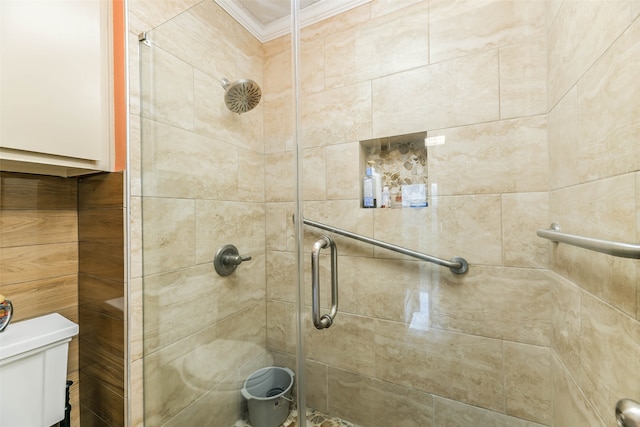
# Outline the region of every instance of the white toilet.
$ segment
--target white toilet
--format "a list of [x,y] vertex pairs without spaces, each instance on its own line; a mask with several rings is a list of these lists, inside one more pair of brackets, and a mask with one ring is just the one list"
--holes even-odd
[[56,313],[10,324],[0,336],[0,427],[48,427],[63,420],[65,415],[65,399],[68,349],[71,338],[78,334],[78,325]]

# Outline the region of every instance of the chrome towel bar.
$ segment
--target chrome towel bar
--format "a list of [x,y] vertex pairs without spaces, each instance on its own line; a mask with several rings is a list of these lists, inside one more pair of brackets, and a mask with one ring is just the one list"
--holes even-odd
[[541,229],[537,230],[537,236],[548,239],[556,243],[563,243],[606,254],[618,257],[640,259],[640,244],[618,242],[587,237],[559,232],[560,228],[558,224],[552,223],[549,229]]
[[468,270],[468,262],[463,258],[459,257],[455,257],[450,261],[425,254],[399,246],[361,235],[311,220],[303,219],[304,224],[350,238],[356,240],[371,244],[380,247],[409,256],[425,261],[447,267],[455,274],[465,274]]

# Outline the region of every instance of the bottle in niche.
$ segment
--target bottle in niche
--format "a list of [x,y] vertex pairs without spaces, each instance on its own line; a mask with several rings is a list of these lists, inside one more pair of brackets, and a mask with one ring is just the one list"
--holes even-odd
[[375,160],[371,160],[367,162],[371,170],[371,174],[373,177],[375,185],[374,187],[374,191],[375,207],[380,208],[382,200],[382,190],[383,192],[382,183],[382,175],[375,170]]
[[384,186],[383,188],[382,195],[381,204],[381,208],[389,208],[390,206],[390,194],[388,186]]
[[363,179],[363,208],[376,208],[375,191],[375,180],[370,167],[367,167],[365,175]]

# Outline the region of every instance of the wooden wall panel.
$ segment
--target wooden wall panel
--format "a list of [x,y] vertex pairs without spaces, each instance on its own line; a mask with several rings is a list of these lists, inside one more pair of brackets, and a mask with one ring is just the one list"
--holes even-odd
[[123,426],[125,418],[126,379],[125,374],[126,359],[125,355],[126,343],[124,306],[125,291],[123,173],[111,173],[91,176],[79,179],[78,219],[79,249],[79,314],[82,327],[80,335],[80,376],[82,384],[80,399],[83,426]]
[[77,180],[73,178],[64,178],[41,175],[36,175],[5,172],[0,172],[0,209],[27,209],[46,210],[50,209],[61,210],[77,211]]
[[[56,312],[78,324],[78,248],[77,179],[2,172],[0,176],[0,292],[13,302],[15,308],[13,321],[15,322]],[[70,342],[67,375],[74,383],[70,392],[70,402],[72,406],[72,424],[80,426],[79,396],[79,339],[76,335]]]

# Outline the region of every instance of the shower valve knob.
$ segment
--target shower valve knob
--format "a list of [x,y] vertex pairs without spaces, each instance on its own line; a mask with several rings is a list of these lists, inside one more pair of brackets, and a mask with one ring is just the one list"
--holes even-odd
[[252,259],[251,256],[243,256],[245,257],[238,255],[226,255],[225,257],[224,255],[222,262],[226,265],[238,265],[240,264],[244,261],[248,261]]
[[217,273],[222,276],[227,276],[234,272],[238,265],[245,261],[252,260],[251,256],[240,256],[238,250],[234,245],[225,245],[218,250],[214,259],[214,266]]

